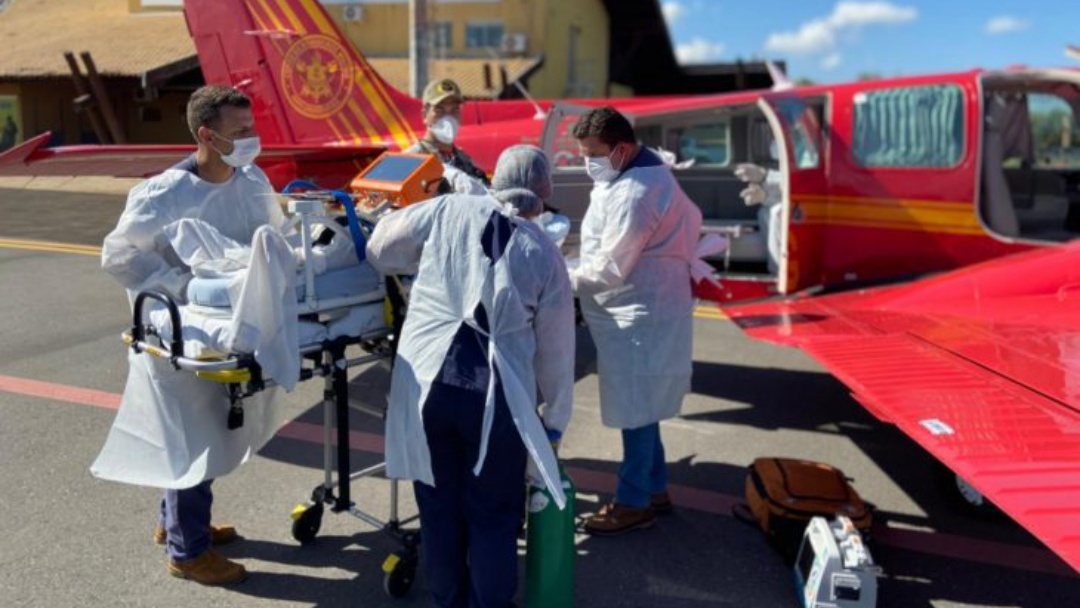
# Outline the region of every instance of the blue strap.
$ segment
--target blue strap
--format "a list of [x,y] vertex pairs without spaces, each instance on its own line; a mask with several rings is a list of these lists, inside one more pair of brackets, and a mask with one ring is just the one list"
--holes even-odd
[[347,193],[340,191],[333,191],[333,194],[338,202],[344,207],[347,217],[349,230],[353,238],[358,259],[361,262],[365,261],[366,255],[366,240],[363,235],[355,209],[353,200]]

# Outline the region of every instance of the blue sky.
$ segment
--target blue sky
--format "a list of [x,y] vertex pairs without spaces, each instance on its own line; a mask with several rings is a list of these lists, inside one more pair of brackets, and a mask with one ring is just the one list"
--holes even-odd
[[818,82],[844,82],[869,71],[892,77],[978,68],[998,68],[1016,64],[1055,66],[1080,64],[1064,55],[1065,44],[1080,45],[1080,0],[843,0],[660,0],[681,62],[696,63],[756,58],[785,59],[792,79],[806,77]]

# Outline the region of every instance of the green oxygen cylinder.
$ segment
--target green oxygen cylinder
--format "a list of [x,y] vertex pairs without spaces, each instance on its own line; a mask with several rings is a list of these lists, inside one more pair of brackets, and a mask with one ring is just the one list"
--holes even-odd
[[575,575],[574,568],[576,550],[575,543],[575,519],[574,508],[576,491],[572,481],[560,465],[560,479],[566,499],[565,509],[560,510],[548,489],[529,486],[527,527],[525,608],[572,608],[574,604]]

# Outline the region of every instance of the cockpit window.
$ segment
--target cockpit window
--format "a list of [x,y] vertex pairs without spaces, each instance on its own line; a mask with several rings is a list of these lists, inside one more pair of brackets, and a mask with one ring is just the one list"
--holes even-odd
[[1080,126],[1077,122],[1073,106],[1064,98],[1054,94],[1044,93],[1029,93],[1027,97],[1032,150],[1031,164],[1034,169],[1080,169]]

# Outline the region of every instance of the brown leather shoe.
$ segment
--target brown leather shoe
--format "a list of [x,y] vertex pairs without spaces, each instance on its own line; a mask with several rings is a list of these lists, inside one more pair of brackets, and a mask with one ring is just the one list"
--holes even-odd
[[674,509],[674,505],[667,491],[663,492],[657,493],[651,496],[650,505],[655,514],[660,515],[666,515],[672,513]]
[[209,549],[195,559],[181,561],[167,560],[167,571],[174,577],[191,580],[204,585],[224,585],[243,581],[248,574],[244,566],[222,556],[213,549]]
[[[239,536],[234,526],[228,525],[211,525],[211,545],[215,546],[219,546],[227,544],[237,540]],[[162,546],[166,545],[167,537],[166,531],[163,526],[159,525],[154,530],[153,537],[155,544]]]
[[614,536],[635,530],[649,528],[655,524],[655,515],[651,507],[639,508],[634,508],[614,503],[609,503],[600,509],[597,514],[587,519],[584,528],[591,534],[601,536]]

